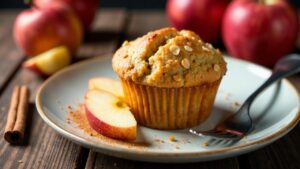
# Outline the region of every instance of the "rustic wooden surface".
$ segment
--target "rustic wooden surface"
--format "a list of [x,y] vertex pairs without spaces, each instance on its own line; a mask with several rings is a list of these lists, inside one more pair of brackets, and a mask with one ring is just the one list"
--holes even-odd
[[[170,164],[148,163],[121,159],[104,155],[82,147],[71,142],[61,136],[43,122],[36,111],[34,103],[35,92],[40,85],[45,80],[37,75],[22,68],[22,63],[26,58],[16,46],[12,36],[12,28],[14,20],[19,11],[9,10],[0,12],[0,99],[0,132],[1,136],[0,143],[0,168],[6,169],[27,168],[55,168],[53,169],[64,168],[69,169],[76,168],[95,169],[106,168],[110,169],[117,168],[133,169],[148,168],[176,168],[231,169],[255,169],[259,168],[270,169],[300,169],[300,125],[296,126],[292,131],[281,139],[266,147],[256,151],[240,156],[216,161],[187,164]],[[76,57],[76,61],[99,55],[111,55],[116,48],[121,44],[124,39],[132,39],[145,33],[151,30],[170,25],[166,17],[162,11],[135,11],[129,12],[122,9],[103,9],[98,14],[93,27],[92,32],[86,35],[85,40]],[[26,143],[24,146],[12,146],[3,140],[3,130],[5,126],[10,97],[13,87],[15,84],[25,84],[29,86],[31,90],[30,119],[28,124]],[[290,78],[294,85],[299,89],[300,85],[300,76],[297,75]]]

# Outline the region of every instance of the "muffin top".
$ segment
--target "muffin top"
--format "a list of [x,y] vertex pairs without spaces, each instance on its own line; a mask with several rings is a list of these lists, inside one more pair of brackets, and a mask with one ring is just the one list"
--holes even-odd
[[203,42],[197,34],[191,31],[186,30],[178,31],[174,28],[163,28],[149,33],[135,40],[129,42],[125,41],[121,47],[116,52],[113,57],[112,64],[114,70],[121,78],[132,81],[136,83],[150,86],[170,88],[176,87],[188,87],[200,85],[213,82],[218,80],[226,73],[226,64],[220,51],[214,48],[211,44]]

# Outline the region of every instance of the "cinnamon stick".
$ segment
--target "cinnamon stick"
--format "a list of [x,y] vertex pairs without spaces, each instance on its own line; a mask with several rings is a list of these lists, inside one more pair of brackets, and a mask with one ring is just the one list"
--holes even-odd
[[4,136],[5,140],[12,144],[22,144],[24,139],[24,133],[26,125],[27,116],[29,100],[29,90],[27,86],[16,86],[13,91],[11,99],[10,106],[8,113],[7,122],[6,124]]

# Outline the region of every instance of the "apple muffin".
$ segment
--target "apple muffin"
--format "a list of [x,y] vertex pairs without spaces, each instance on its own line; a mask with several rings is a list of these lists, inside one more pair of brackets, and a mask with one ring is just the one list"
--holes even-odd
[[196,126],[207,119],[212,109],[217,91],[222,78],[226,71],[226,63],[220,51],[214,48],[211,44],[203,42],[197,34],[191,31],[185,30],[179,31],[174,28],[164,28],[149,33],[130,42],[126,41],[123,44],[115,53],[112,60],[112,65],[114,70],[120,78],[125,95],[125,99],[132,111],[139,124],[152,128],[163,129],[179,129]]

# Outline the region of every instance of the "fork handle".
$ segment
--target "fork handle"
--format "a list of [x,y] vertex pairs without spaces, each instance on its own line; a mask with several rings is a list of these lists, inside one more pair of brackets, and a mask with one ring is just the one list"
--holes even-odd
[[277,62],[273,71],[271,75],[255,92],[247,98],[244,105],[250,106],[256,97],[257,96],[264,90],[271,85],[277,81],[294,74],[300,72],[300,55],[296,54],[292,54],[287,57],[285,57]]

